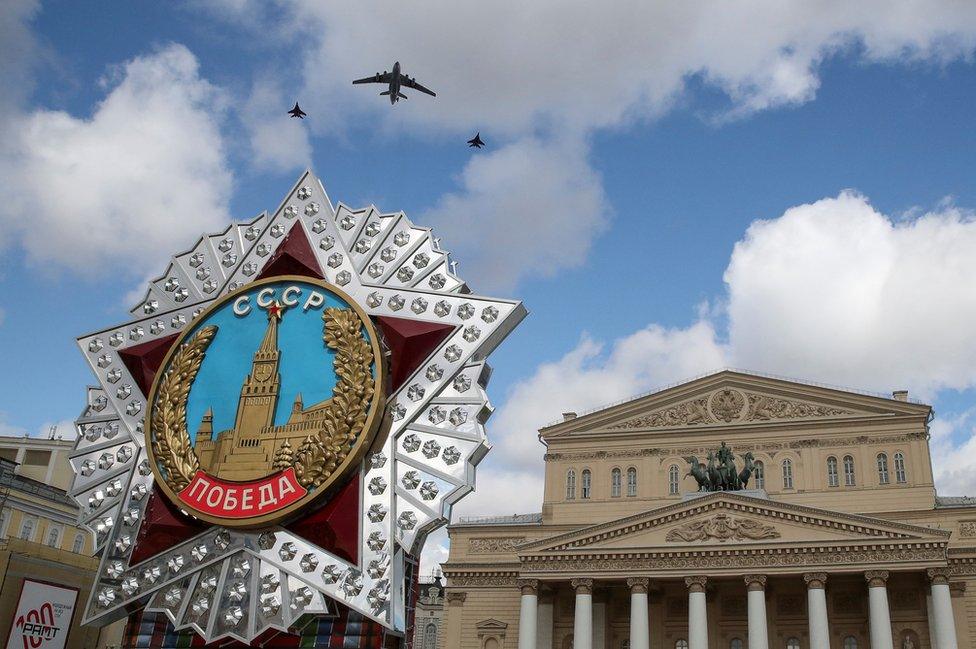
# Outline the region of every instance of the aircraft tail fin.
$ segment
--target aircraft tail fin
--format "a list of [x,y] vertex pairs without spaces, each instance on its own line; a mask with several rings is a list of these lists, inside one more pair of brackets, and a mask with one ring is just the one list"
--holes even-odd
[[380,93],[380,96],[386,96],[391,94],[392,93],[388,90]]

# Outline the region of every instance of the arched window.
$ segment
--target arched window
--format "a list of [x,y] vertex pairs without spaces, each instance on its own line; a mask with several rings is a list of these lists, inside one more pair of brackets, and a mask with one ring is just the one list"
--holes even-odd
[[669,495],[677,495],[679,491],[679,469],[677,465],[670,465],[668,473]]
[[637,470],[633,466],[627,469],[627,497],[636,497],[637,493]]
[[583,499],[589,499],[591,496],[591,473],[589,469],[584,469],[582,472],[581,497]]
[[619,468],[614,468],[611,473],[611,497],[621,497],[622,479],[622,475]]
[[688,649],[689,645],[687,640],[683,638],[680,638],[675,642],[674,649]]
[[793,465],[791,459],[785,459],[782,464],[783,482],[784,489],[793,489]]
[[567,473],[566,484],[566,500],[572,500],[576,498],[576,473],[574,469],[570,469]]
[[20,539],[31,541],[33,536],[35,523],[34,519],[29,517],[25,517],[22,523],[20,535]]
[[888,456],[884,453],[877,454],[877,465],[879,481],[880,484],[889,484]]
[[739,637],[735,637],[730,640],[729,649],[743,649],[743,642]]
[[794,637],[790,637],[786,643],[786,649],[800,649],[800,643],[798,638]]
[[761,461],[755,461],[753,470],[754,482],[755,489],[765,489],[764,463]]
[[907,477],[905,465],[905,459],[903,453],[897,451],[894,456],[894,465],[896,477],[896,481],[899,483],[907,483]]
[[77,533],[74,539],[72,548],[72,552],[77,553],[81,553],[83,549],[84,545],[84,533]]
[[846,455],[843,459],[843,465],[845,477],[845,486],[855,486],[856,484],[854,460],[852,456]]
[[856,637],[849,635],[844,638],[843,643],[843,649],[858,649],[858,643]]
[[437,633],[437,626],[433,622],[426,625],[424,632],[423,643],[422,649],[436,649]]
[[827,458],[827,467],[828,487],[835,487],[839,486],[838,463],[835,457],[832,456]]
[[60,528],[53,526],[49,528],[47,541],[47,545],[51,547],[55,548],[59,547],[60,543]]

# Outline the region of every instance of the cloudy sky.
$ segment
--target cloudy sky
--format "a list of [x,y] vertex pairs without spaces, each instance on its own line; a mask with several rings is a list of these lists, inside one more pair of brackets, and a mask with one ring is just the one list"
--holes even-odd
[[[936,408],[932,449],[941,494],[976,494],[976,295],[976,127],[976,4],[958,2],[789,1],[648,3],[502,0],[491,5],[451,1],[324,3],[238,0],[99,4],[8,0],[0,5],[0,323],[6,370],[0,374],[0,433],[39,434],[78,415],[88,374],[73,337],[123,319],[147,277],[161,273],[168,256],[189,247],[199,234],[274,207],[306,166],[317,171],[334,201],[405,211],[418,223],[434,226],[476,292],[523,298],[532,314],[493,357],[493,452],[482,466],[477,493],[457,508],[456,515],[538,511],[543,451],[534,431],[566,410],[583,410],[726,366],[887,393],[904,387]],[[390,68],[394,60],[439,94],[435,100],[418,94],[392,108],[374,86],[351,86],[348,80]],[[284,114],[297,99],[310,116],[302,122]],[[478,130],[489,147],[477,152],[463,143]],[[442,534],[431,540],[428,562],[444,554]]]

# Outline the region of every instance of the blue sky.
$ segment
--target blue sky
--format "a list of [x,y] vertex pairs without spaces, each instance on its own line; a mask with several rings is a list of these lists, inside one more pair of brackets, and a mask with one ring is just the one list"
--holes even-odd
[[[406,211],[415,222],[434,226],[475,291],[522,298],[532,314],[492,358],[495,450],[483,466],[479,492],[459,509],[492,514],[501,493],[538,493],[542,457],[533,430],[568,409],[581,410],[727,365],[884,392],[906,387],[936,407],[933,447],[941,491],[976,494],[976,465],[949,469],[947,460],[970,448],[976,379],[976,188],[973,184],[976,10],[953,3],[921,3],[890,12],[880,3],[742,3],[716,8],[692,2],[672,12],[655,3],[620,3],[598,12],[590,3],[502,2],[492,11],[432,0],[414,8],[365,1],[349,7],[309,2],[70,3],[15,0],[0,7],[0,80],[10,91],[0,101],[0,325],[8,371],[0,375],[0,429],[35,434],[78,415],[89,376],[73,338],[124,319],[146,278],[162,272],[168,255],[190,246],[198,234],[275,207],[306,165],[321,176],[333,201]],[[391,67],[394,58],[440,96],[414,96],[392,108],[371,86],[350,86],[349,79]],[[297,99],[310,116],[303,123],[283,115]],[[480,152],[463,144],[477,130],[489,146]],[[538,508],[536,497],[521,499],[520,511]]]

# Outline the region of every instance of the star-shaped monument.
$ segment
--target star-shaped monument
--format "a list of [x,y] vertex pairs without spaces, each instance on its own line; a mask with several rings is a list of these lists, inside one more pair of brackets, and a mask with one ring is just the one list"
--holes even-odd
[[[492,410],[484,390],[490,371],[484,359],[526,314],[520,302],[472,295],[430,229],[416,226],[403,214],[332,204],[318,179],[306,171],[276,211],[202,237],[193,248],[175,256],[162,275],[152,281],[128,322],[79,338],[79,344],[99,383],[87,390],[87,406],[77,421],[79,439],[71,460],[77,474],[71,491],[95,537],[102,560],[83,619],[100,625],[125,616],[142,601],[148,611],[163,611],[177,628],[192,628],[208,642],[229,637],[246,643],[273,630],[286,631],[307,613],[343,615],[352,609],[396,632],[404,632],[407,605],[404,587],[428,533],[449,521],[451,506],[473,488],[475,468],[489,448],[483,425]],[[319,278],[341,289],[361,306],[381,331],[390,356],[389,433],[384,442],[370,451],[360,469],[319,508],[283,525],[253,530],[224,529],[185,516],[159,492],[147,457],[143,427],[149,388],[173,341],[215,300],[255,280],[283,274]],[[269,318],[281,318],[282,305],[267,306]]]

